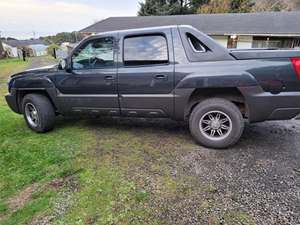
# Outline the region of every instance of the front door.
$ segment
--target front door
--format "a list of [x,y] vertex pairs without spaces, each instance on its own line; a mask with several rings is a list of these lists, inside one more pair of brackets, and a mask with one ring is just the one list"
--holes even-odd
[[174,68],[173,57],[171,32],[170,29],[166,29],[164,33],[156,33],[155,30],[145,33],[130,34],[130,36],[123,35],[122,39],[123,47],[119,58],[123,59],[118,70],[118,86],[120,98],[121,111],[122,115],[127,116],[154,117],[165,117],[172,116],[174,108],[174,96],[173,92],[174,84]]
[[70,112],[114,115],[118,115],[120,114],[116,81],[117,75],[115,51],[115,41],[116,37],[111,36],[107,37],[96,37],[86,41],[76,48],[71,58],[72,64],[72,73],[63,72],[56,77],[56,81],[58,92],[58,101],[64,111]]

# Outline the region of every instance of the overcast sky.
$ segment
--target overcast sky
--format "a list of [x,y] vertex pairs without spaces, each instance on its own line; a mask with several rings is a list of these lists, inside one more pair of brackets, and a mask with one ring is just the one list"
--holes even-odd
[[111,16],[136,16],[139,6],[138,2],[143,0],[0,0],[0,34],[2,37],[29,38],[42,36],[55,34],[64,31],[72,31],[79,30],[98,21]]

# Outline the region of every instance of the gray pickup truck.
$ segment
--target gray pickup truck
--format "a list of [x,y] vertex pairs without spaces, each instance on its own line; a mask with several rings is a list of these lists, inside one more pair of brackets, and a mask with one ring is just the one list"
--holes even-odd
[[38,68],[13,75],[7,84],[9,93],[6,97],[7,103],[14,112],[23,114],[28,126],[36,132],[46,132],[53,129],[56,115],[84,114],[94,116],[170,118],[175,120],[188,121],[191,133],[197,142],[205,146],[213,148],[226,148],[235,144],[241,137],[244,127],[245,120],[251,123],[269,120],[284,120],[296,118],[300,112],[300,51],[294,50],[230,50],[226,49],[204,34],[190,26],[170,26],[118,31],[103,33],[88,37],[78,44],[69,56],[58,65],[46,68]]

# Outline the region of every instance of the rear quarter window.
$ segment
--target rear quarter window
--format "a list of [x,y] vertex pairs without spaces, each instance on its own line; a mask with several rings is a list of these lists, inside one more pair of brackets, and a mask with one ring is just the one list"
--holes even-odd
[[189,33],[187,33],[186,36],[191,47],[194,52],[205,52],[207,51],[207,47],[197,38],[193,35]]

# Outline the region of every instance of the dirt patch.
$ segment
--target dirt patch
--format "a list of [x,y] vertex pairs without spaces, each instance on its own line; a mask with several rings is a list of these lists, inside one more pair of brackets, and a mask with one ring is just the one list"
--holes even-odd
[[11,212],[15,212],[19,209],[23,208],[26,204],[31,198],[34,192],[37,190],[38,186],[37,184],[34,184],[29,186],[22,191],[20,192],[16,195],[11,198],[7,201],[8,208]]
[[52,221],[64,215],[67,211],[74,203],[72,198],[74,193],[78,191],[79,189],[79,184],[78,177],[74,175],[66,177],[57,179],[56,179],[52,181],[45,185],[45,188],[50,189],[48,188],[53,189],[58,192],[58,196],[52,204],[53,205],[53,209],[51,214],[49,215],[38,215],[28,224],[31,225],[48,225],[52,224]]

